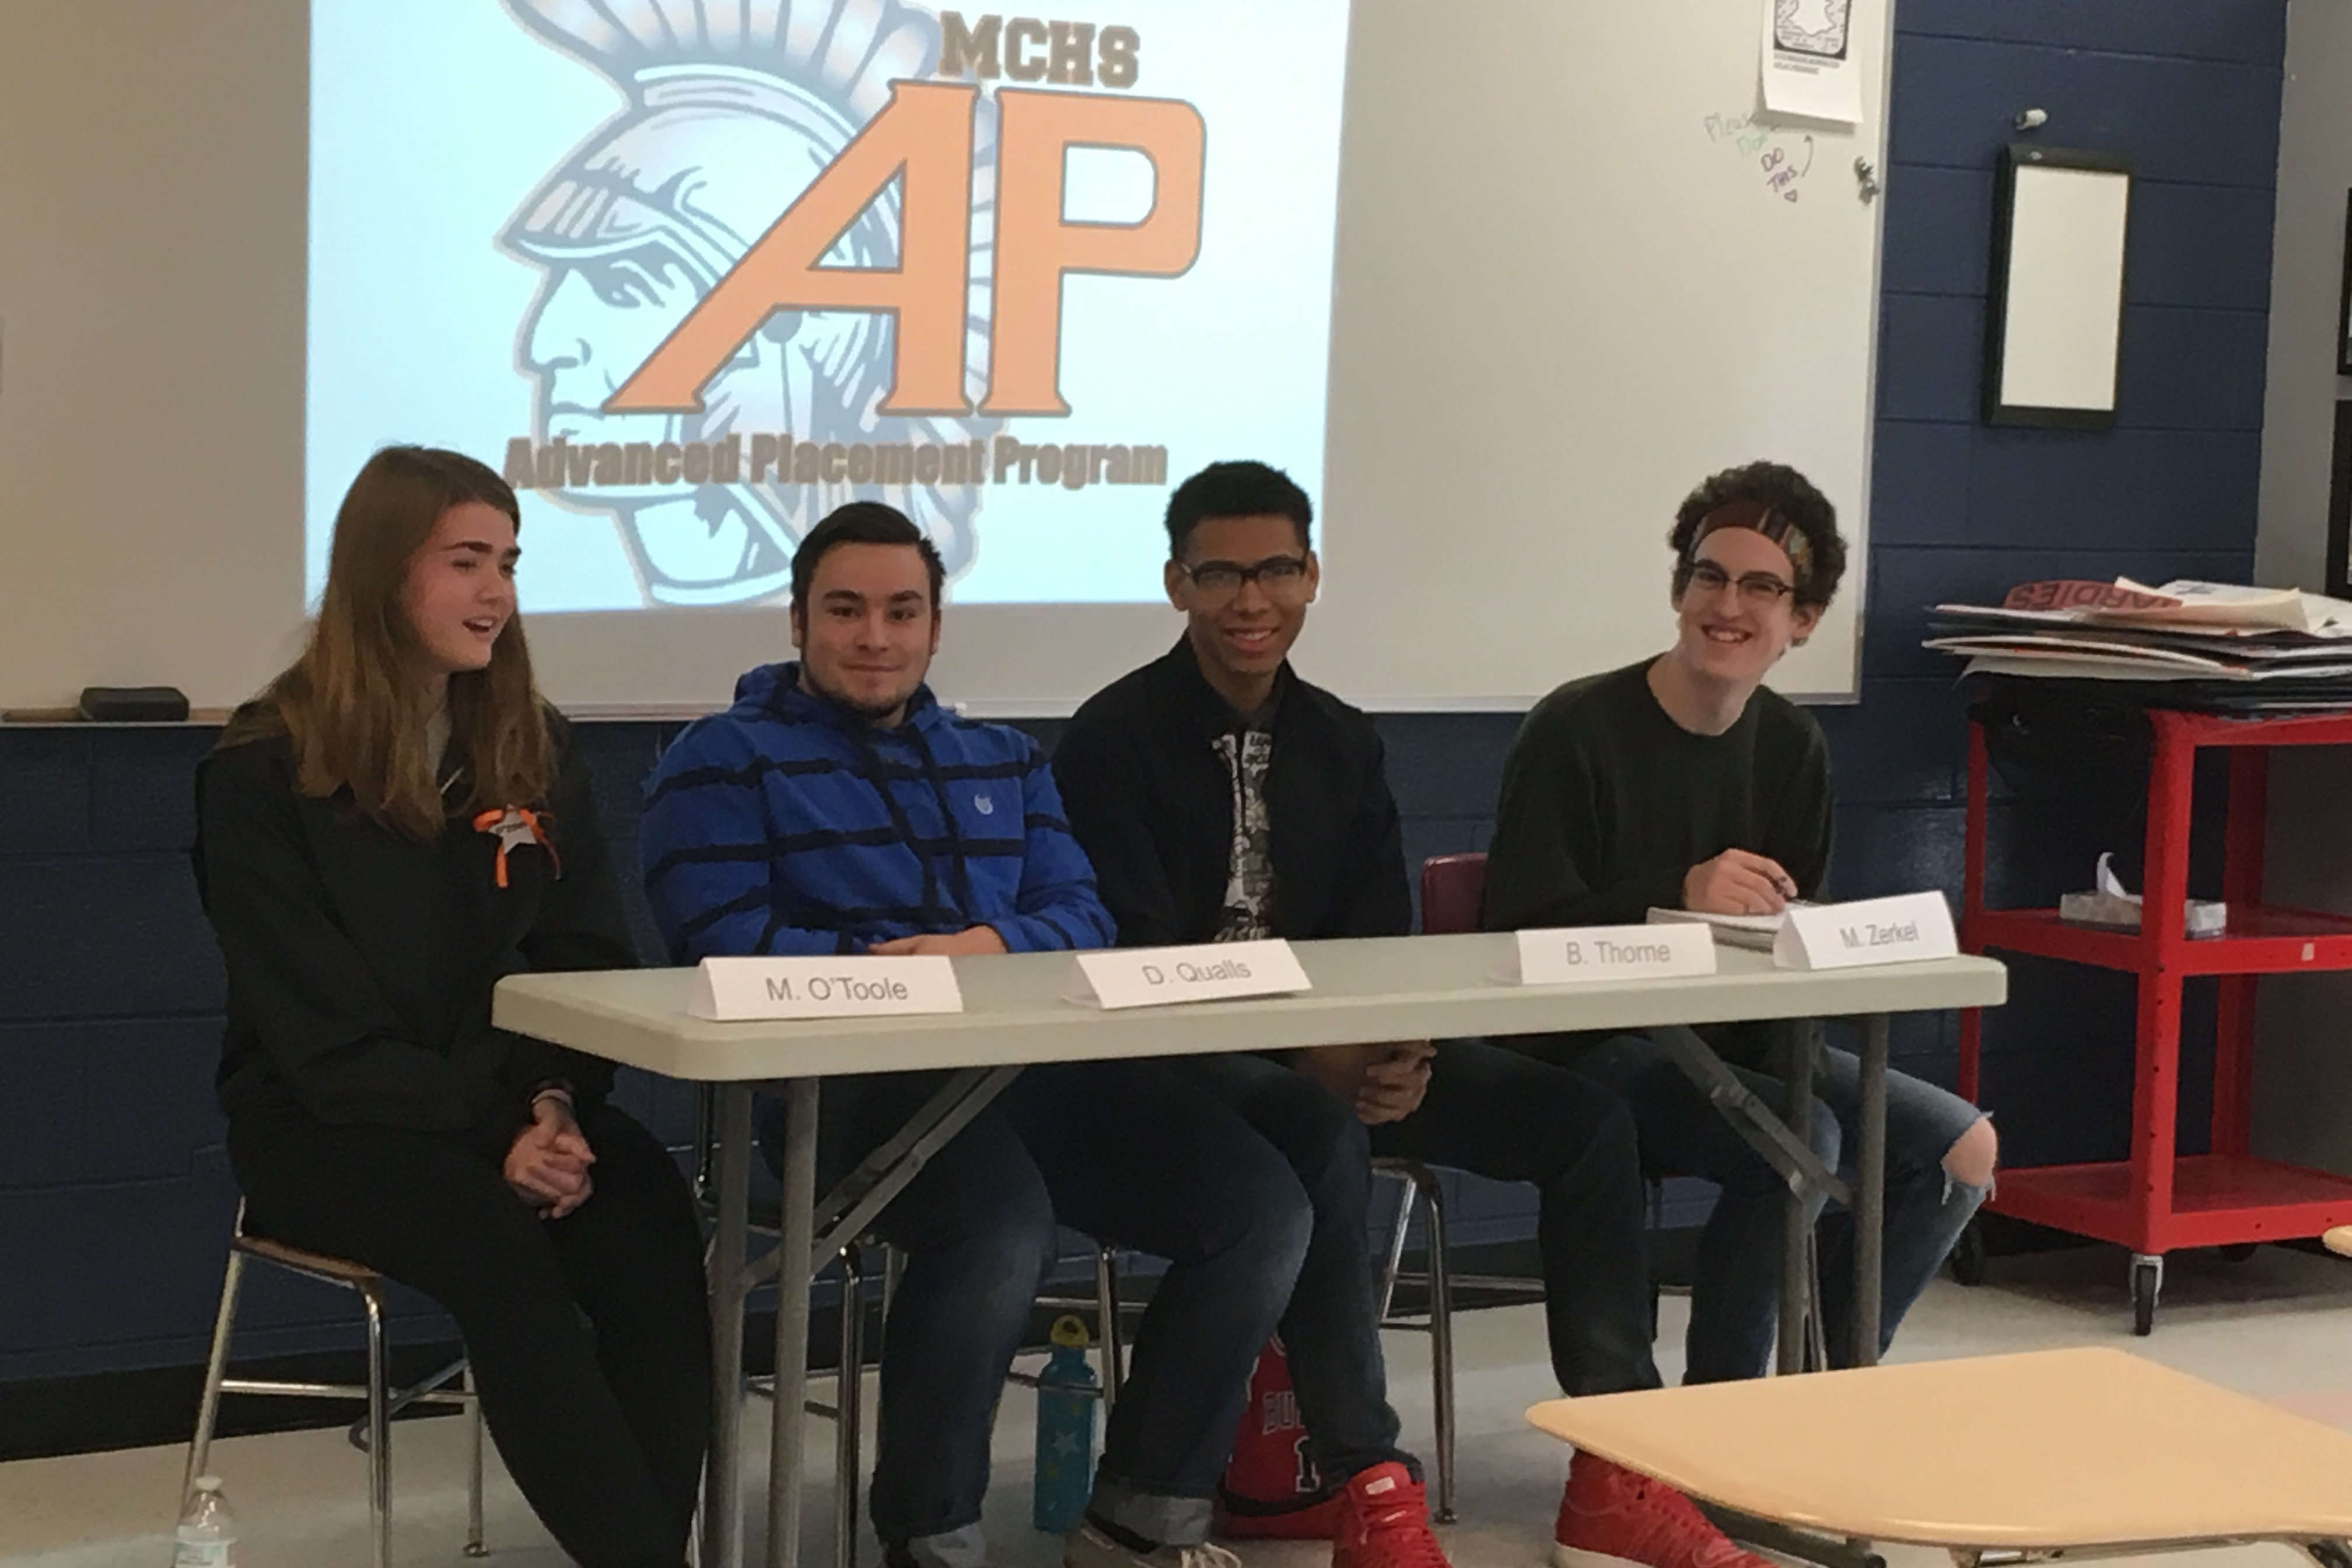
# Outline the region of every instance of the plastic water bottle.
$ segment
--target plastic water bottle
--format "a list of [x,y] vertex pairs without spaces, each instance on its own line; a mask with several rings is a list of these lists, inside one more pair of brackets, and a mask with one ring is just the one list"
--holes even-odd
[[1055,1320],[1049,1336],[1054,1348],[1039,1377],[1036,1421],[1036,1450],[1033,1521],[1038,1531],[1064,1535],[1078,1528],[1091,1491],[1097,1382],[1085,1353],[1089,1340],[1085,1323],[1076,1317],[1066,1315]]
[[223,1492],[220,1478],[208,1475],[197,1478],[175,1534],[173,1568],[233,1568],[233,1549],[236,1539],[236,1523]]

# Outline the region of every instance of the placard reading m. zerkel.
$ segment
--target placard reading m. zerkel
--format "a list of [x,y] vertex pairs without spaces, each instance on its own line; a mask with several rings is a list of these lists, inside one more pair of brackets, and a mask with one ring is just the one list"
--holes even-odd
[[1258,456],[1319,492],[1347,0],[1057,0],[1052,16],[924,7],[899,0],[406,0],[397,6],[313,0],[307,584],[318,592],[339,496],[369,451],[388,439],[456,446],[501,468],[524,499],[522,606],[531,612],[716,606],[777,598],[799,538],[845,500],[879,499],[911,515],[941,550],[961,603],[1141,602],[1156,594],[1167,486],[1208,460]]

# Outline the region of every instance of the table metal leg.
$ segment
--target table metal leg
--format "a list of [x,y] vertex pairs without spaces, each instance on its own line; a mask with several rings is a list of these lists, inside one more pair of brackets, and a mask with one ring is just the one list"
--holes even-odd
[[1865,1019],[1860,1066],[1859,1146],[1854,1187],[1854,1266],[1852,1364],[1859,1368],[1876,1365],[1881,1335],[1886,1136],[1886,1079],[1891,1026],[1885,1015],[1872,1015]]
[[725,1083],[717,1089],[718,1229],[709,1256],[709,1284],[714,1339],[713,1431],[707,1471],[700,1563],[703,1568],[740,1568],[742,1554],[741,1465],[744,1392],[743,1366],[751,1093],[749,1084]]
[[[1811,1291],[1810,1244],[1811,1196],[1802,1183],[1791,1181],[1784,1205],[1784,1242],[1780,1303],[1778,1371],[1786,1375],[1805,1371],[1808,1315],[1818,1310]],[[1788,1026],[1785,1036],[1787,1059],[1783,1080],[1787,1092],[1782,1117],[1788,1127],[1798,1131],[1811,1127],[1814,1064],[1819,1044],[1818,1023],[1801,1020]]]
[[[1666,1049],[1686,1079],[1702,1090],[1739,1135],[1791,1188],[1801,1187],[1816,1198],[1852,1203],[1851,1191],[1784,1120],[1779,1110],[1763,1103],[1694,1031],[1682,1026],[1652,1030],[1652,1037]],[[1791,1021],[1781,1026],[1791,1039],[1801,1026]]]
[[786,1110],[778,1247],[777,1305],[766,1562],[769,1568],[796,1568],[801,1521],[807,1383],[810,1268],[817,1197],[816,1154],[819,1079],[800,1078],[783,1085]]

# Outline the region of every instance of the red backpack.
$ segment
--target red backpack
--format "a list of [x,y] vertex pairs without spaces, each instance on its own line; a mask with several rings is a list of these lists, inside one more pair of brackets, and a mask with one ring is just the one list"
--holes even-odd
[[1234,1437],[1231,1458],[1218,1488],[1216,1530],[1228,1538],[1330,1539],[1334,1531],[1338,1493],[1325,1482],[1312,1461],[1307,1432],[1300,1417],[1282,1342],[1276,1337],[1264,1348],[1253,1372],[1247,1403]]

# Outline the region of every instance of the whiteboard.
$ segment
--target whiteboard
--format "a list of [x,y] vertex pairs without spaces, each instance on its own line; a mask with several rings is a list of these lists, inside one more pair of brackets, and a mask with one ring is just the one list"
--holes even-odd
[[[1849,696],[1857,681],[1878,305],[1879,204],[1861,200],[1853,160],[1882,163],[1888,8],[1857,0],[1850,14],[1867,120],[1860,130],[1757,120],[1759,0],[1450,6],[1442,26],[1404,26],[1405,5],[1360,0],[1346,119],[1328,473],[1330,595],[1349,633],[1308,647],[1300,659],[1379,708],[1522,707],[1565,677],[1628,663],[1672,639],[1665,534],[1676,505],[1704,475],[1760,457],[1804,470],[1837,507],[1852,561],[1846,584],[1811,642],[1784,661],[1774,684],[1794,694]],[[1489,674],[1482,690],[1418,655],[1436,639],[1475,645]],[[1339,519],[1378,515],[1420,548],[1351,548]],[[1794,165],[1793,202],[1769,182]]]
[[[1882,163],[1889,18],[1885,0],[1855,0],[1850,47],[1864,75],[1860,128],[1758,119],[1759,0],[1651,0],[1606,7],[1472,0],[1444,8],[1358,0],[1350,21],[1320,535],[1327,579],[1297,659],[1304,673],[1376,710],[1517,710],[1564,679],[1633,660],[1672,637],[1664,534],[1680,497],[1709,471],[1763,456],[1802,468],[1837,504],[1853,560],[1838,604],[1775,682],[1796,695],[1850,696],[1857,676],[1877,300],[1878,207],[1860,198],[1855,158]],[[236,6],[142,6],[135,28],[97,5],[16,8],[1,41],[0,192],[0,708],[62,704],[85,684],[175,683],[201,708],[237,701],[285,664],[302,635],[301,451],[308,36],[305,0],[247,0]],[[982,713],[1051,716],[1174,638],[1173,612],[1144,605],[952,608],[934,684]],[[723,700],[736,670],[785,652],[781,611],[723,612],[620,635],[604,616],[536,617],[532,644],[549,694],[579,711],[699,709]]]

